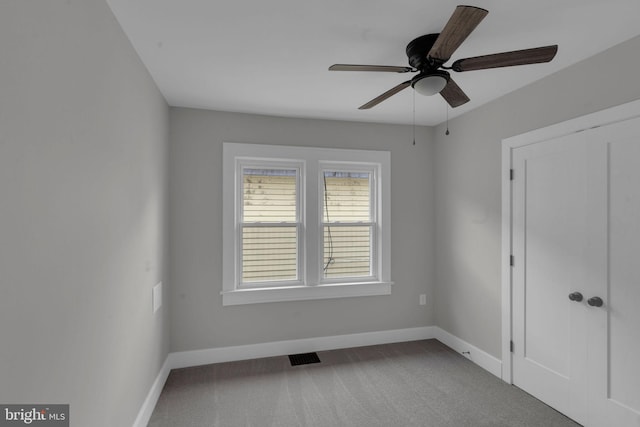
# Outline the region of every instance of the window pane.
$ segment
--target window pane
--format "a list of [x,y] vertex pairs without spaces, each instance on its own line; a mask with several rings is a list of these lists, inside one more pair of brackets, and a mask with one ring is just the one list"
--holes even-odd
[[293,169],[258,169],[244,168],[243,173],[243,222],[293,222],[297,221],[296,198],[297,171]]
[[370,172],[354,172],[324,171],[324,207],[323,212],[324,222],[351,222],[362,221],[367,222],[371,220]]
[[343,226],[338,226],[324,225],[324,278],[332,278],[355,277],[371,276],[371,226],[367,225],[353,226],[355,225]]
[[242,283],[273,281],[297,280],[297,226],[293,226],[268,227],[260,226],[244,226],[242,230]]

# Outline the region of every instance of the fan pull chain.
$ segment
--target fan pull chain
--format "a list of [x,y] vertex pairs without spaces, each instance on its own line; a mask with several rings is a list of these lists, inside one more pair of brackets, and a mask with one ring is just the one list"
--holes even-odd
[[449,136],[448,135],[450,134],[448,126],[449,122],[448,111],[450,106],[446,105],[446,130],[445,135]]
[[416,125],[415,120],[415,91],[411,91],[413,92],[413,146],[417,145],[416,144],[415,139],[415,129]]

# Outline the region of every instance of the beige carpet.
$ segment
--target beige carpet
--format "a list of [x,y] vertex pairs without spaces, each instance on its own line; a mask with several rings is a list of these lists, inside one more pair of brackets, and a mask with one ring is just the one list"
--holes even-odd
[[517,427],[534,426],[547,427],[579,425],[524,392],[503,382],[436,340],[421,341],[318,352],[321,363],[292,367],[287,356],[217,364],[172,371],[150,420],[149,427],[249,427],[296,427],[300,426],[327,427],[406,427],[410,426],[433,427]]

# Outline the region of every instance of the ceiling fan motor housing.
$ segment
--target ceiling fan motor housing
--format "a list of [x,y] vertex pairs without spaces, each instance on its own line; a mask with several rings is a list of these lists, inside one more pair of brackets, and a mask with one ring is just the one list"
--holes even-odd
[[432,59],[428,58],[428,54],[439,35],[438,33],[434,33],[421,36],[411,41],[406,48],[406,53],[409,59],[409,64],[416,69],[425,72],[423,71],[435,70],[440,67],[441,63],[436,62]]

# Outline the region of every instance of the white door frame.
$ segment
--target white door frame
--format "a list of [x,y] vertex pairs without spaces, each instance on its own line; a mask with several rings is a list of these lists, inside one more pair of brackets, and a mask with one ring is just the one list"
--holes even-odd
[[511,185],[512,153],[515,148],[556,138],[577,132],[640,117],[640,100],[637,100],[553,125],[508,138],[502,140],[502,244],[502,266],[501,271],[502,297],[502,380],[508,383],[512,384],[512,364],[510,344],[512,337],[512,272],[510,259],[512,252],[512,190]]

